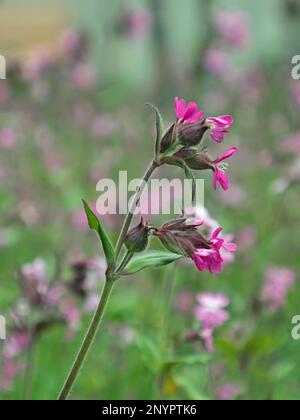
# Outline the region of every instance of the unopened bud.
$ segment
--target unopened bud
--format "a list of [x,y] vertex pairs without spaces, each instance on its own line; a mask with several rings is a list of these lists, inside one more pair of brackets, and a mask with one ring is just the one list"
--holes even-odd
[[208,127],[204,125],[203,126],[203,122],[196,122],[198,123],[193,123],[189,124],[185,123],[179,125],[177,131],[177,136],[181,144],[185,146],[194,146],[199,145],[205,133],[208,129]]
[[189,167],[190,168],[194,170],[202,170],[211,169],[213,170],[215,166],[214,164],[210,159],[205,152],[199,152],[197,149],[193,148],[182,148],[182,149],[175,153],[174,156],[184,160]]
[[143,251],[147,248],[148,244],[149,231],[149,227],[146,223],[145,225],[142,219],[139,225],[136,226],[129,231],[125,239],[125,244],[129,252],[134,253],[142,252]]
[[160,148],[160,152],[163,153],[167,151],[172,145],[175,142],[176,138],[176,126],[174,123],[168,130],[164,136],[161,141]]

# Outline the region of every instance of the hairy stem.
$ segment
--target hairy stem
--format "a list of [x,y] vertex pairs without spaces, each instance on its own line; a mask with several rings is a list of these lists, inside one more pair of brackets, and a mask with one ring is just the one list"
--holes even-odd
[[[83,365],[99,328],[107,304],[115,281],[119,277],[116,272],[112,277],[108,277],[105,284],[99,304],[80,349],[69,374],[58,398],[60,400],[66,400],[68,397]],[[130,227],[136,207],[138,204],[145,188],[155,169],[159,166],[159,162],[153,160],[145,173],[138,189],[134,197],[128,213],[126,217],[118,239],[115,251],[116,260],[119,256],[127,233]],[[132,256],[131,253],[127,253],[118,267],[117,272],[123,269],[130,260]]]
[[159,165],[158,161],[153,160],[145,173],[143,177],[140,185],[136,192],[131,205],[128,213],[124,221],[117,243],[115,251],[116,259],[119,257],[126,235],[129,229],[137,206],[146,186],[152,175],[155,170]]
[[81,368],[83,365],[99,328],[102,318],[110,296],[111,292],[113,288],[115,279],[107,278],[101,297],[98,307],[92,320],[77,356],[69,374],[63,387],[60,393],[58,400],[66,400],[70,394],[75,381],[76,380]]

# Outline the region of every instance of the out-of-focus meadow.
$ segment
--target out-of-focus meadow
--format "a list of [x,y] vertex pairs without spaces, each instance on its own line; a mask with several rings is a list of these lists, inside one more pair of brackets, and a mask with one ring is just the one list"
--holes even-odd
[[[102,328],[72,394],[73,399],[300,399],[300,342],[292,338],[292,318],[300,312],[299,260],[300,82],[291,78],[291,57],[300,53],[299,27],[300,7],[298,0],[254,0],[247,2],[232,0],[151,0],[67,2],[9,1],[0,3],[0,52],[7,60],[7,80],[0,80],[0,312],[7,320],[7,339],[0,342],[0,399],[55,399],[69,369],[99,297],[104,278],[105,266],[97,240],[88,228],[81,204],[82,197],[92,204],[97,201],[96,183],[102,178],[118,179],[119,170],[128,170],[130,178],[140,177],[152,154],[154,131],[153,115],[143,104],[150,101],[160,107],[166,126],[174,121],[173,101],[175,96],[197,101],[208,115],[233,114],[236,123],[224,141],[224,150],[234,145],[240,149],[230,164],[231,188],[226,192],[214,192],[208,174],[205,184],[205,205],[209,214],[223,226],[225,232],[234,236],[238,246],[235,257],[218,276],[198,272],[192,265],[178,263],[176,267],[146,271],[121,280],[115,289]],[[203,333],[197,314],[197,296],[204,293],[222,293],[231,303],[225,308],[227,321],[214,330],[214,352],[208,353],[203,343]],[[122,216],[106,216],[102,222],[115,240],[122,221]],[[161,168],[160,175],[178,177],[180,170]],[[157,224],[166,217],[152,216]]]

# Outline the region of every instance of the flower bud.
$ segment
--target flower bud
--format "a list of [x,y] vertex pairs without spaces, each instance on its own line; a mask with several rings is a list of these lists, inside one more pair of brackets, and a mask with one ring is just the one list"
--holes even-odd
[[187,123],[178,125],[177,136],[180,142],[185,146],[194,146],[198,145],[201,141],[205,133],[208,129],[208,127],[203,125],[202,121],[194,123],[188,124]]
[[125,239],[125,244],[129,252],[134,253],[142,252],[143,251],[147,248],[148,244],[149,231],[149,227],[146,223],[145,225],[142,218],[140,224],[131,229],[128,233]]
[[174,156],[183,159],[189,167],[190,168],[194,170],[203,170],[210,169],[214,170],[215,166],[214,164],[209,158],[205,152],[200,152],[196,149],[192,148],[183,148],[174,154]]
[[165,152],[169,149],[176,139],[176,125],[174,122],[174,124],[170,126],[170,127],[164,136],[161,141],[160,148],[160,153],[164,153]]

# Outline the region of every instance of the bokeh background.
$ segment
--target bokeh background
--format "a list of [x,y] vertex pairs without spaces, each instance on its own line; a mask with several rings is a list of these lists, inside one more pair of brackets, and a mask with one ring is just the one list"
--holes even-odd
[[[154,132],[153,115],[143,104],[150,101],[160,107],[166,126],[174,120],[173,100],[175,96],[197,101],[208,115],[232,114],[236,122],[223,147],[239,146],[239,152],[230,163],[231,189],[227,192],[214,192],[207,175],[205,202],[207,210],[238,243],[238,253],[219,276],[200,273],[188,264],[179,264],[174,268],[150,270],[122,280],[114,292],[102,329],[72,394],[73,399],[300,399],[299,341],[291,339],[292,318],[300,312],[299,264],[300,82],[291,78],[291,57],[300,53],[300,3],[296,0],[254,0],[247,2],[232,0],[126,0],[50,1],[8,0],[0,3],[0,52],[7,60],[7,79],[0,81],[0,313],[7,318],[7,340],[0,343],[0,399],[55,399],[86,329],[103,284],[105,266],[96,239],[88,229],[80,201],[84,197],[91,205],[97,201],[96,182],[103,177],[118,179],[118,170],[128,170],[131,178],[140,177],[151,156]],[[227,321],[214,332],[214,353],[208,353],[204,347],[200,321],[195,318],[196,295],[207,292],[225,294],[230,301]],[[115,240],[122,221],[121,216],[108,216],[102,221]],[[181,177],[179,169],[162,169],[160,175]],[[209,142],[211,155],[218,149]],[[155,217],[155,224],[166,218]]]

